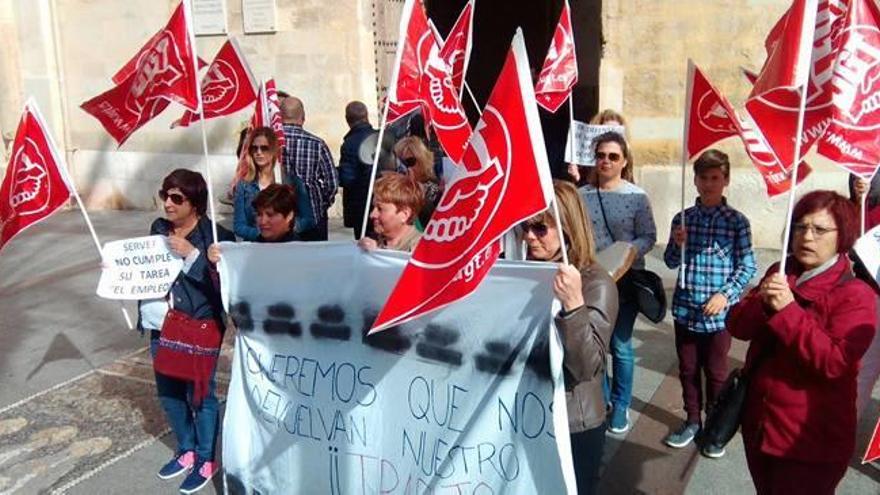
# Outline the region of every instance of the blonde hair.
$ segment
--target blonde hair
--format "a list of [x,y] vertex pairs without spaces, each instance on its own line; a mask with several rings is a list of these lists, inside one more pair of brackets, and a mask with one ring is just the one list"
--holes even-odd
[[398,211],[406,207],[411,210],[411,215],[407,222],[408,224],[412,224],[418,216],[425,202],[422,187],[411,178],[402,174],[392,173],[383,176],[377,180],[374,186],[373,199],[374,204],[380,202],[393,204]]
[[[580,270],[593,265],[596,261],[596,253],[591,222],[582,199],[574,185],[567,181],[554,180],[553,185],[563,231],[561,234],[565,243],[570,264]],[[539,215],[541,221],[550,226],[556,226],[556,221],[552,207]]]
[[409,136],[403,138],[394,145],[394,153],[398,158],[404,154],[412,156],[416,159],[416,164],[412,169],[415,180],[420,183],[437,180],[433,169],[434,163],[434,153],[429,150],[422,139],[416,136]]
[[243,176],[244,180],[249,182],[255,180],[256,176],[256,167],[250,150],[250,146],[257,137],[265,137],[273,155],[271,167],[277,166],[279,152],[278,139],[273,130],[268,127],[260,127],[251,131],[246,139],[243,147],[242,158],[244,161],[245,172]]

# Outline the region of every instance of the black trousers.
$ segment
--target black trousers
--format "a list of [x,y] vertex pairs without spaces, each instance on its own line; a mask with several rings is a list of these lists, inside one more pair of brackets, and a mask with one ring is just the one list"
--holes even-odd
[[599,476],[606,435],[606,427],[604,423],[595,428],[570,435],[573,461],[579,495],[593,495],[598,493]]
[[316,226],[309,230],[300,233],[299,236],[302,241],[328,241],[328,219],[325,218],[316,222]]

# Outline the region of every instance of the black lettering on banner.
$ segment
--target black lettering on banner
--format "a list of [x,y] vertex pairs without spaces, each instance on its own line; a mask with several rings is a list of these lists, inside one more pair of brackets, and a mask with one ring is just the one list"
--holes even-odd
[[337,305],[321,305],[317,311],[318,321],[311,324],[310,329],[312,336],[319,338],[323,338],[346,341],[351,339],[352,332],[351,327],[344,323],[345,313],[341,306]]
[[229,315],[232,319],[237,329],[242,332],[250,332],[254,330],[254,322],[252,318],[250,304],[246,301],[238,301],[240,302],[233,303],[230,308]]
[[455,329],[444,327],[434,324],[429,324],[423,332],[424,340],[416,345],[416,351],[419,356],[423,358],[459,367],[462,363],[462,353],[449,348],[457,342],[460,336],[459,332]]
[[398,354],[402,354],[409,350],[412,345],[412,341],[410,337],[402,332],[400,326],[394,326],[372,335],[367,335],[378,315],[378,311],[374,309],[368,309],[363,312],[364,324],[362,330],[362,342],[369,346],[385,351]]
[[302,332],[301,324],[297,321],[291,321],[295,320],[296,312],[294,307],[287,303],[277,303],[267,307],[267,318],[263,323],[263,329],[267,334],[276,335],[288,335],[296,337],[301,336]]
[[475,365],[478,370],[498,375],[508,375],[512,367],[514,361],[517,355],[513,350],[509,343],[501,341],[488,341],[484,343],[485,353],[480,353],[475,356]]

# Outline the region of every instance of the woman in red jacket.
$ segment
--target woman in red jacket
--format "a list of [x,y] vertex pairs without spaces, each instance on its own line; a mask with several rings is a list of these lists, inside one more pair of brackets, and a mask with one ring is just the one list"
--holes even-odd
[[742,431],[748,465],[758,494],[805,493],[831,495],[844,475],[855,447],[856,417],[856,380],[860,360],[873,338],[875,325],[875,296],[867,284],[853,277],[846,254],[859,234],[858,214],[850,201],[833,191],[814,191],[804,196],[794,208],[789,260],[784,277],[778,274],[778,266],[771,267],[758,286],[730,311],[727,328],[734,337],[751,341],[745,365],[752,373],[742,420]]

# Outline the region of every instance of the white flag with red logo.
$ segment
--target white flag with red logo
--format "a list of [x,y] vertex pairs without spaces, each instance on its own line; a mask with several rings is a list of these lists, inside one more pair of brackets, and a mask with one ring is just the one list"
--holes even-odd
[[728,101],[722,95],[709,81],[699,68],[689,60],[689,79],[688,84],[690,99],[688,106],[689,112],[687,126],[688,131],[687,142],[687,148],[688,160],[692,158],[715,143],[732,136],[740,135],[735,115]]
[[576,84],[578,77],[577,63],[569,4],[567,0],[563,4],[563,6],[558,23],[535,88],[537,103],[550,112],[556,112],[570,95],[572,87]]
[[873,0],[851,0],[836,47],[838,52],[831,79],[832,90],[831,121],[818,146],[818,152],[853,174],[868,179],[873,176],[880,162],[880,11]]
[[421,104],[427,121],[433,127],[439,142],[451,160],[460,162],[472,130],[460,100],[459,91],[453,86],[453,67],[450,62],[440,56],[441,46],[436,33],[431,27],[421,3],[416,0],[407,0],[403,8],[396,60],[388,93],[388,100],[392,103],[395,113],[399,116],[414,110],[414,104]]
[[504,233],[520,222],[546,209],[553,197],[552,183],[537,109],[535,102],[522,33],[519,29],[513,39],[512,46],[481,118],[475,129],[456,175],[450,181],[411,258],[373,326],[372,333],[421,316],[466,297],[477,288],[500,253],[499,240]]
[[20,232],[50,215],[66,204],[72,193],[73,185],[67,174],[65,164],[34,101],[30,98],[26,103],[13,143],[9,162],[4,179],[0,188],[0,249]]
[[452,87],[461,95],[463,90],[463,86],[472,47],[472,31],[474,0],[469,0],[463,9],[442,45],[440,56],[451,68]]
[[254,113],[251,119],[249,126],[252,130],[261,127],[267,127],[272,128],[278,141],[278,148],[284,148],[285,140],[283,129],[283,123],[280,110],[280,103],[274,78],[269,80],[261,84]]
[[175,10],[166,26],[152,38],[140,51],[136,57],[135,69],[120,84],[82,104],[81,108],[98,119],[107,131],[121,146],[133,132],[163,111],[172,100],[193,111],[198,109],[197,86],[198,82],[191,36],[189,30],[187,2],[181,2]]
[[[201,82],[202,97],[205,119],[228,115],[243,109],[256,101],[258,89],[253,76],[234,38],[229,38],[220,49],[208,69]],[[200,120],[199,112],[186,111],[177,124],[184,127],[191,123]]]

